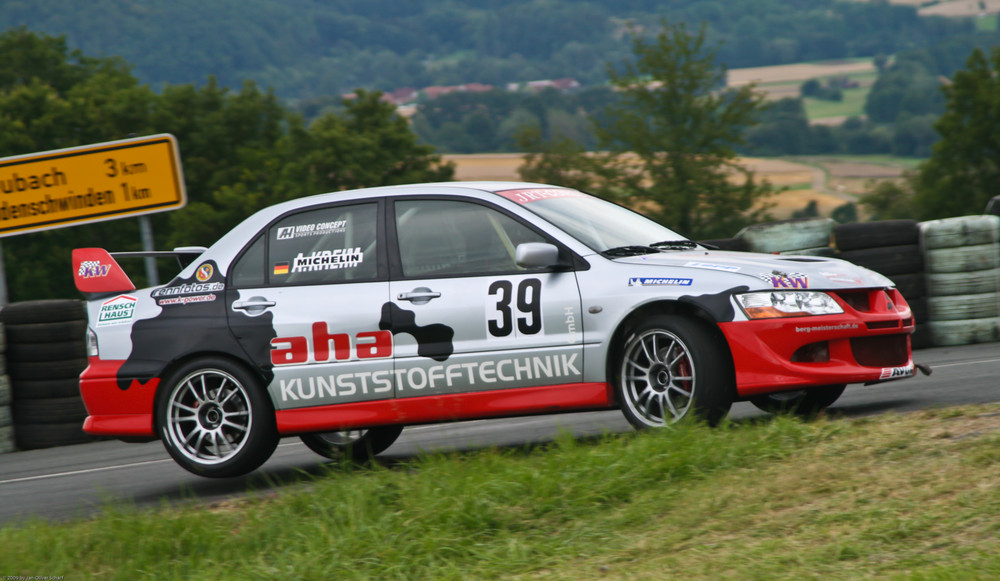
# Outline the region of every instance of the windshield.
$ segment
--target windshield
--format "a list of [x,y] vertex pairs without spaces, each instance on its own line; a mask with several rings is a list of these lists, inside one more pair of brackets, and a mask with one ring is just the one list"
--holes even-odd
[[522,205],[568,233],[598,253],[621,247],[648,247],[667,241],[682,241],[686,238],[637,213],[616,204],[574,190],[553,188],[548,189],[513,190],[497,193]]

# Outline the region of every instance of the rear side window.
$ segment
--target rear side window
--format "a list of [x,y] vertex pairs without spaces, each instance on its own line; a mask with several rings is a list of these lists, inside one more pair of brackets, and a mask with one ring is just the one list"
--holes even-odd
[[269,228],[266,266],[272,286],[300,285],[371,281],[378,277],[377,244],[377,203],[366,203],[357,205],[322,208],[288,216]]

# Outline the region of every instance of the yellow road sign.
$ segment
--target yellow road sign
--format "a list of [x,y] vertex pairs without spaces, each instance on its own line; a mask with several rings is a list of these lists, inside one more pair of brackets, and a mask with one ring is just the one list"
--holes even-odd
[[0,237],[179,209],[186,204],[186,196],[176,138],[168,134],[149,136],[0,159]]

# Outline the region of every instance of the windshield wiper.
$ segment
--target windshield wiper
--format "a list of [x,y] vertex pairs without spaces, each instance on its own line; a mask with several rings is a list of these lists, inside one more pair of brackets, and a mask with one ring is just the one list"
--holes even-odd
[[626,245],[628,246],[613,247],[600,252],[601,254],[608,257],[622,257],[635,256],[660,253],[660,250],[651,246],[635,245]]
[[689,240],[669,240],[665,241],[657,242],[651,244],[650,246],[657,249],[668,249],[672,250],[689,249],[697,248],[699,246],[696,242]]

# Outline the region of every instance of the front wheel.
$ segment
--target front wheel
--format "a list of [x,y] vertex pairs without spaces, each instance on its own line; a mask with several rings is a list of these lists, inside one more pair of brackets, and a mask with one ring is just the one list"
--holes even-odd
[[847,385],[831,385],[799,390],[773,393],[750,398],[750,402],[763,411],[770,413],[791,413],[801,417],[812,417],[824,410],[835,402],[845,391]]
[[160,435],[166,449],[178,464],[194,474],[209,477],[229,477],[243,475],[259,467],[270,457],[277,445],[278,439],[273,409],[258,380],[242,368],[223,359],[208,358],[186,364],[173,373],[163,384],[158,394],[157,416]]
[[735,389],[730,359],[724,351],[725,347],[704,323],[688,317],[658,315],[649,318],[633,328],[627,335],[617,370],[616,389],[618,400],[626,419],[637,429],[663,426],[674,423],[686,417],[693,416],[715,425],[727,414],[731,406]]
[[344,459],[359,463],[367,461],[390,447],[396,440],[403,430],[403,426],[383,426],[357,430],[338,431],[310,434],[300,436],[301,441],[314,452],[329,459],[338,460]]

